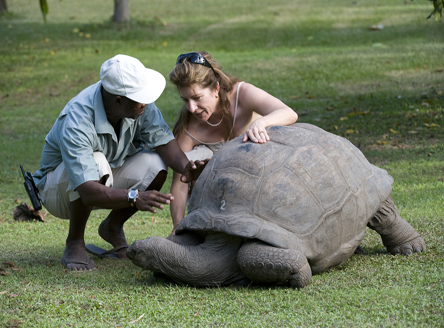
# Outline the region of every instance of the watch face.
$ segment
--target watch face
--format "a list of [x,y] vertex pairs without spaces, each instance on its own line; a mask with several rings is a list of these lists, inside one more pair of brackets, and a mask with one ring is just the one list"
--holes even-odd
[[130,190],[128,193],[128,197],[131,198],[135,198],[137,194],[137,191],[135,190]]

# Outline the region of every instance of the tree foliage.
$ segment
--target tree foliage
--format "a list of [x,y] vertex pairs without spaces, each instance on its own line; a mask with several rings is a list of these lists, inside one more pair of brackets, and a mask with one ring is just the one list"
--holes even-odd
[[436,16],[436,20],[438,20],[438,18],[442,18],[442,12],[443,8],[444,0],[429,0],[433,2],[434,9],[431,13],[427,18],[428,19],[435,15],[439,14],[439,16]]
[[47,1],[45,0],[39,0],[40,4],[41,11],[43,16],[44,21],[46,24],[46,16],[48,13],[48,8]]

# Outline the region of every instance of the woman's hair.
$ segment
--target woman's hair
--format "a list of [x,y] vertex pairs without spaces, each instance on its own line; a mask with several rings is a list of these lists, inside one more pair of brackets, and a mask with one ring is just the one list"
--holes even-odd
[[[200,64],[192,63],[187,60],[177,64],[176,65],[169,75],[169,79],[177,88],[190,86],[197,83],[203,88],[209,88],[214,91],[219,81],[220,88],[219,92],[220,106],[222,110],[222,117],[227,139],[234,138],[230,133],[232,127],[233,117],[230,110],[230,102],[227,95],[232,89],[234,84],[239,81],[236,77],[231,76],[223,72],[219,64],[206,52],[202,51],[198,51],[198,53],[204,56],[206,60],[210,63],[213,69]],[[177,137],[187,127],[191,113],[190,113],[185,105],[180,110],[178,119],[173,129],[173,134]]]

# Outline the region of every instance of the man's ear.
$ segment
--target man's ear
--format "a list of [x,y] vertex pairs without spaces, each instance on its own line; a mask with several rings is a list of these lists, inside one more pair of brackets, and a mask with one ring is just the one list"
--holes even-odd
[[116,96],[115,95],[114,100],[115,105],[120,106],[123,102],[123,97],[121,96]]

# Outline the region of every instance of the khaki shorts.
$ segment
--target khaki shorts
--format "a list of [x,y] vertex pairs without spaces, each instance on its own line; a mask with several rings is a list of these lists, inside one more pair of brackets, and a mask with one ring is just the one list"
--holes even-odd
[[[108,187],[116,189],[128,189],[133,188],[145,191],[161,170],[167,171],[167,167],[159,155],[155,152],[150,150],[145,149],[140,152],[132,156],[126,158],[124,165],[118,168],[112,169],[102,152],[94,152],[94,158],[98,166],[100,181]],[[70,202],[74,201],[80,198],[78,192],[73,190],[68,178],[63,161],[55,170],[48,173],[44,189],[39,192],[45,202],[45,207],[53,216],[64,219],[70,219]]]

